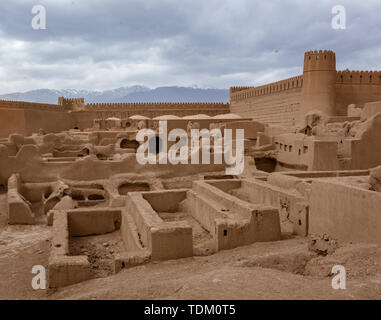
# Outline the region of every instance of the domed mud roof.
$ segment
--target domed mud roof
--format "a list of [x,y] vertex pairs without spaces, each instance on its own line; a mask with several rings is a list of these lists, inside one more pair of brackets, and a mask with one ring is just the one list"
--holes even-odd
[[228,114],[223,114],[217,115],[212,118],[216,119],[242,119],[242,117],[236,114],[232,113],[226,113]]
[[180,117],[173,115],[164,115],[160,116],[153,118],[153,120],[170,120],[181,119]]
[[132,115],[134,116],[130,116],[129,119],[136,120],[147,120],[151,118],[141,115]]
[[185,116],[181,119],[194,120],[205,120],[210,119],[212,118],[208,115],[204,114],[199,114],[195,115],[191,115]]

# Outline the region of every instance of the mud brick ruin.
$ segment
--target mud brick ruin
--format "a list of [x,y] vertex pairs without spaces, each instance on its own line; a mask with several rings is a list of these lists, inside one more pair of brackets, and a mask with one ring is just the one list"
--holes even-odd
[[[94,278],[106,276],[150,262],[208,255],[259,242],[283,242],[286,236],[313,239],[316,246],[329,239],[339,244],[358,243],[381,244],[381,71],[337,71],[335,53],[331,51],[311,51],[305,53],[303,75],[258,87],[230,87],[230,104],[214,103],[108,103],[85,104],[84,99],[59,98],[57,105],[0,100],[0,187],[7,209],[7,223],[11,225],[46,225],[51,234],[48,268],[49,288],[59,288]],[[241,175],[226,175],[226,164],[173,164],[141,165],[136,160],[136,153],[141,143],[135,139],[139,129],[150,128],[157,132],[158,122],[167,120],[168,130],[179,128],[186,131],[190,128],[209,129],[215,128],[244,129],[245,168]],[[97,236],[105,243],[101,261],[97,249]],[[153,148],[153,153],[167,152]]]

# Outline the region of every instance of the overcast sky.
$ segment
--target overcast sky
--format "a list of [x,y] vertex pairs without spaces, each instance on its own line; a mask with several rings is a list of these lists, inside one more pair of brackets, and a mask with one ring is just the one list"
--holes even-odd
[[[301,74],[304,51],[315,49],[332,49],[337,53],[337,69],[372,70],[381,70],[381,0],[286,0],[95,0],[20,0],[10,1],[0,0],[0,93],[46,88],[57,89],[71,88],[93,90],[102,90],[138,84],[153,87],[172,85],[208,88],[226,88],[237,85],[257,85]],[[338,4],[345,5],[347,16],[346,30],[335,30],[331,28],[332,7]],[[33,15],[31,11],[35,4],[42,4],[47,10],[46,30],[34,30],[31,25]]]

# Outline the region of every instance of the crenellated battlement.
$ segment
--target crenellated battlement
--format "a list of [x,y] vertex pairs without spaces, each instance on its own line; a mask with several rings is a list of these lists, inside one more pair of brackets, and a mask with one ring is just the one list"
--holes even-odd
[[303,72],[318,71],[332,71],[336,70],[336,56],[334,52],[330,50],[318,50],[320,51],[314,50],[316,51],[311,51],[305,52],[304,59],[304,67]]
[[255,87],[253,86],[232,86],[234,87],[230,87],[230,94],[244,90],[251,89]]
[[[257,97],[265,95],[270,95],[285,91],[300,88],[302,88],[303,84],[303,76],[297,76],[275,82],[269,84],[256,87],[234,87],[230,88],[231,96],[231,101],[238,101],[248,99],[253,97]],[[247,88],[241,90],[233,91],[232,92],[232,88]]]
[[84,100],[84,98],[69,98],[59,97],[58,100],[58,104],[66,108],[68,108],[74,110],[79,110],[83,109],[84,105],[85,105]]
[[190,102],[158,102],[160,103],[152,102],[138,102],[134,103],[89,103],[85,105],[85,110],[89,111],[100,110],[111,110],[109,109],[118,110],[122,110],[147,109],[151,109],[153,108],[162,110],[164,109],[168,109],[168,111],[175,109],[191,109],[195,108],[216,109],[229,109],[229,103],[223,103],[211,102],[213,103],[203,102],[196,103]]
[[59,104],[49,104],[15,101],[0,100],[0,118],[2,125],[0,128],[0,137],[6,137],[11,133],[15,132],[25,135],[30,135],[37,132],[41,129],[46,132],[59,132],[68,130],[75,127],[83,129],[90,128],[93,120],[98,118],[105,119],[109,117],[116,117],[123,119],[135,115],[140,115],[152,118],[159,116],[171,114],[180,117],[189,115],[206,114],[212,117],[221,114],[225,114],[230,112],[230,103],[209,102],[157,102],[146,103],[142,102],[134,103],[96,103],[84,104],[84,98],[68,98],[60,97],[58,100]]
[[348,104],[354,104],[361,106],[368,102],[381,100],[381,71],[336,71],[336,54],[331,50],[315,50],[305,52],[304,57],[303,75],[256,87],[230,87],[230,93],[231,111],[244,116],[249,116],[270,123],[294,124],[296,122],[303,126],[304,115],[313,110],[318,110],[329,116],[346,116]]
[[149,102],[123,103],[92,103],[84,104],[84,98],[70,98],[58,97],[58,104],[49,104],[7,100],[0,100],[0,108],[15,109],[51,110],[54,111],[91,111],[114,110],[118,111],[139,110],[158,110],[162,111],[168,109],[168,113],[172,110],[184,110],[197,109],[222,110],[229,111],[229,103],[207,102]]
[[59,106],[61,105],[53,104],[38,103],[32,102],[19,101],[11,100],[4,100],[0,99],[0,108],[15,109],[29,109],[38,110],[57,111],[61,111],[68,110],[64,108],[66,107]]
[[346,70],[342,71],[338,71],[337,73],[336,82],[338,84],[350,84],[363,85],[361,84],[367,85],[371,84],[376,85],[381,85],[381,71],[355,71]]
[[328,55],[335,56],[335,52],[331,50],[310,50],[305,52],[305,57],[310,56],[314,56],[318,55],[320,56],[324,56]]

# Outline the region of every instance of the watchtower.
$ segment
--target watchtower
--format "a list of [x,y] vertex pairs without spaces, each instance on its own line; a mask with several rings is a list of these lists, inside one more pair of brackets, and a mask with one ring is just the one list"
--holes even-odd
[[300,121],[304,118],[305,114],[313,110],[318,110],[329,116],[335,116],[335,101],[336,67],[336,59],[334,51],[324,50],[319,51],[310,51],[305,53],[304,58],[303,81],[301,104]]

